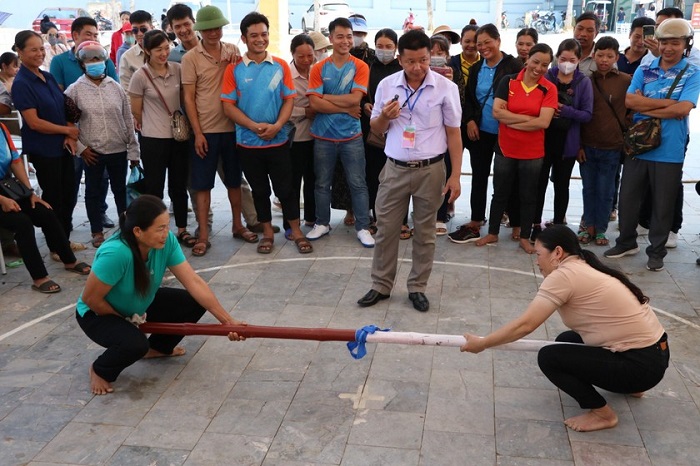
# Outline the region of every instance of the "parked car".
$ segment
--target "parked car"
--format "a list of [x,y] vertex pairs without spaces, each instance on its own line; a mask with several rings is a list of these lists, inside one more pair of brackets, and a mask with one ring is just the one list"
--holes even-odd
[[45,8],[32,23],[32,29],[37,32],[40,32],[40,23],[44,16],[48,16],[51,21],[56,25],[59,31],[70,32],[72,21],[79,17],[91,17],[88,11],[82,8],[68,7],[52,7],[50,8]]
[[311,6],[302,17],[301,26],[303,32],[318,30],[325,35],[329,34],[328,27],[330,22],[339,17],[347,17],[353,14],[348,4],[344,2],[330,1],[319,1],[318,26],[314,22],[315,16],[314,5]]

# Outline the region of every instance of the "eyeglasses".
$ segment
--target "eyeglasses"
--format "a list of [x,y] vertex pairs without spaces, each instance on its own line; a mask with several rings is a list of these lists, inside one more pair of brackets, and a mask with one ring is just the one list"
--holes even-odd
[[140,32],[143,34],[147,33],[150,29],[149,28],[145,26],[140,26],[142,27],[134,27],[131,29],[132,33],[137,34]]
[[48,37],[57,37],[58,35],[59,34],[50,33],[49,32]]

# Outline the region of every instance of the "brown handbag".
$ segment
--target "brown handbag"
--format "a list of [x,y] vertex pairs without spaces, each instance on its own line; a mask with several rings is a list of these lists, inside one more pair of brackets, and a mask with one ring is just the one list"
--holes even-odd
[[151,82],[161,101],[167,112],[170,117],[170,123],[173,139],[179,142],[187,141],[190,139],[192,131],[190,124],[186,117],[179,109],[172,112],[169,109],[162,95],[144,64],[143,71]]
[[[635,157],[655,149],[661,145],[661,119],[657,118],[650,118],[639,121],[630,126],[623,136],[623,153],[627,156]],[[670,99],[673,92],[689,65],[688,63],[678,74],[672,84],[665,98]]]
[[366,143],[373,146],[381,149],[385,149],[386,139],[386,135],[383,133],[379,133],[371,129],[370,130],[367,136]]

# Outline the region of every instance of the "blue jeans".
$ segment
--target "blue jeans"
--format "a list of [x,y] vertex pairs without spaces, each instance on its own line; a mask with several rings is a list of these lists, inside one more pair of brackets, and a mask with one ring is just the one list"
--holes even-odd
[[586,161],[579,166],[583,185],[583,216],[585,225],[595,227],[595,234],[606,233],[612,207],[615,188],[615,179],[620,159],[620,152],[615,150],[605,150],[584,146]]
[[355,229],[359,231],[368,228],[370,223],[369,216],[369,196],[366,182],[364,144],[362,138],[359,137],[349,141],[338,142],[316,139],[314,146],[314,169],[316,176],[315,193],[317,225],[330,225],[331,191],[333,175],[337,159],[340,158],[343,166],[352,201],[352,206],[355,217]]
[[85,203],[92,233],[98,233],[103,231],[102,217],[103,213],[102,208],[104,197],[102,190],[103,175],[106,171],[108,175],[119,217],[126,209],[126,182],[128,161],[126,152],[99,155],[94,165],[85,165]]

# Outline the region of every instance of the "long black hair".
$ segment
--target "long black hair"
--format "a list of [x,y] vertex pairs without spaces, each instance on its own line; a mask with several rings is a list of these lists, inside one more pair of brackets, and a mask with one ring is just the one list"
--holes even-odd
[[135,287],[138,293],[143,296],[147,293],[150,285],[150,273],[142,256],[137,239],[133,230],[137,227],[144,231],[152,226],[155,219],[168,210],[160,198],[150,195],[141,195],[131,203],[124,213],[119,217],[120,236],[122,241],[131,249],[134,263],[134,277]]
[[645,304],[649,302],[649,298],[645,296],[641,289],[632,283],[625,274],[616,269],[604,265],[593,252],[582,248],[575,233],[570,229],[563,225],[553,225],[540,233],[537,239],[545,249],[552,251],[558,246],[562,248],[564,252],[574,256],[578,256],[582,259],[590,266],[596,270],[611,276],[617,279],[625,285],[635,296],[641,304]]

